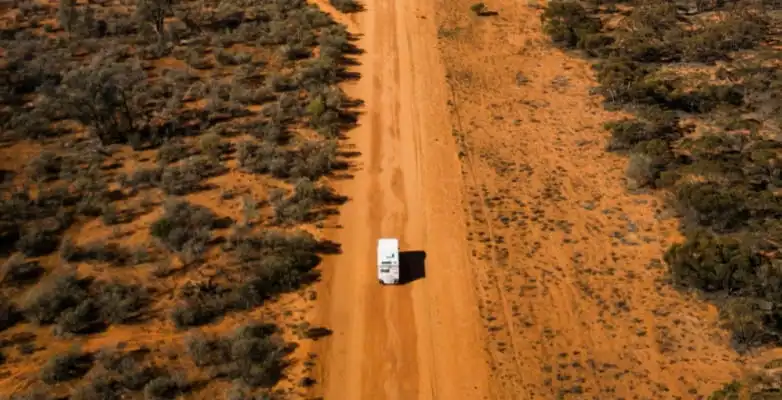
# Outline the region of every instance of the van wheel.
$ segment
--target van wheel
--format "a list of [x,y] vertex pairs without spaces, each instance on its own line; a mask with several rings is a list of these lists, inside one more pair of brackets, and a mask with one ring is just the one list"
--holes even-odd
[[382,279],[378,279],[379,284],[381,285],[385,285],[384,281]]

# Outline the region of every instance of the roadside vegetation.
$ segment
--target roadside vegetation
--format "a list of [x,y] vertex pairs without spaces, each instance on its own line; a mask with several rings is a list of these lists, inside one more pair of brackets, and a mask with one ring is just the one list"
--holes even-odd
[[782,235],[782,201],[779,190],[782,185],[782,99],[779,95],[782,84],[780,40],[780,4],[768,1],[708,1],[587,0],[581,1],[551,1],[542,15],[545,31],[560,48],[579,52],[592,60],[605,106],[630,112],[633,116],[606,124],[611,136],[606,150],[628,155],[627,182],[632,190],[660,190],[680,218],[685,241],[671,246],[665,255],[673,285],[696,291],[719,306],[726,327],[732,331],[734,345],[740,350],[763,345],[778,345],[782,336]]
[[[345,199],[329,187],[330,180],[342,178],[350,163],[340,145],[343,134],[355,124],[360,101],[346,97],[337,84],[359,77],[348,69],[359,52],[350,33],[328,15],[304,1],[194,1],[138,0],[78,3],[66,0],[56,3],[23,0],[5,10],[0,23],[0,338],[0,361],[11,373],[0,379],[0,391],[20,398],[116,399],[142,396],[160,400],[196,391],[225,395],[229,383],[232,398],[273,398],[292,395],[302,388],[290,374],[297,335],[284,328],[304,323],[283,298],[315,299],[301,291],[317,278],[322,255],[339,252],[339,245],[321,239],[318,234]],[[186,350],[182,337],[202,335],[198,328],[220,322],[237,332],[224,338],[193,339]],[[331,3],[343,12],[361,11],[359,3],[340,0]],[[264,321],[247,324],[246,312]],[[100,350],[89,343],[100,334]],[[27,373],[38,363],[41,370]]]

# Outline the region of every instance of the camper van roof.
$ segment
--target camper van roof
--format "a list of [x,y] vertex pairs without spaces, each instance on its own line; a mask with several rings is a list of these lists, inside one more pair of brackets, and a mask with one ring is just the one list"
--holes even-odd
[[387,247],[398,248],[398,239],[394,238],[382,238],[378,240],[378,247],[382,247],[385,248]]

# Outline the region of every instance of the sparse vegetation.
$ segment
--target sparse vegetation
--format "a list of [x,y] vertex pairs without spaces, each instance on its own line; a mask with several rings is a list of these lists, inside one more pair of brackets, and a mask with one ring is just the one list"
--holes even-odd
[[56,276],[44,286],[36,289],[27,300],[23,310],[28,320],[41,325],[57,324],[58,331],[64,334],[83,334],[102,330],[110,323],[128,323],[136,319],[144,308],[148,299],[146,292],[140,287],[115,283],[97,282],[87,279],[79,279],[73,275]]
[[[352,43],[354,38],[328,15],[305,1],[248,3],[236,0],[216,4],[188,1],[140,0],[123,3],[19,3],[19,12],[7,17],[0,40],[3,62],[0,66],[0,120],[3,130],[3,180],[16,179],[0,196],[0,330],[13,330],[19,323],[53,330],[59,340],[95,334],[115,324],[126,335],[144,335],[144,324],[164,316],[167,323],[183,328],[209,323],[224,314],[269,305],[269,300],[314,279],[320,240],[301,234],[272,231],[274,224],[312,223],[339,203],[322,178],[347,166],[339,150],[344,131],[355,125],[357,101],[347,98],[337,84],[358,76],[347,69],[358,50]],[[181,367],[175,358],[159,357],[165,366],[127,356],[92,367],[92,355],[68,354],[49,362],[40,375],[19,378],[52,383],[51,397],[90,399],[123,398],[131,392],[151,398],[171,398],[191,390],[189,379],[169,368]],[[313,201],[306,218],[274,221],[275,210],[269,202],[253,202],[240,236],[229,234],[240,197],[295,185],[291,202]],[[266,359],[266,348],[247,337],[235,362],[248,370],[239,373],[247,384],[269,386],[276,382],[274,359]],[[24,354],[54,351],[34,338],[24,345]],[[352,0],[330,2],[342,12],[359,12],[363,6]],[[262,240],[257,259],[247,259],[244,240]],[[171,294],[181,301],[171,313],[161,304]],[[215,272],[215,282],[200,283],[206,268]],[[304,182],[308,182],[313,191],[302,193]],[[168,351],[156,344],[149,352]],[[323,107],[310,106],[313,98]],[[258,394],[250,388],[247,399]],[[218,196],[228,192],[239,196]]]
[[75,349],[61,355],[56,355],[49,360],[43,367],[41,371],[41,375],[44,382],[51,384],[67,381],[80,378],[86,374],[92,366],[93,360],[90,354],[83,353]]
[[[727,327],[734,331],[734,343],[741,348],[780,340],[779,310],[782,300],[778,286],[782,228],[777,221],[782,212],[778,196],[780,133],[778,113],[782,104],[775,94],[780,86],[779,49],[769,44],[778,41],[778,33],[770,28],[778,24],[778,6],[765,2],[736,1],[698,2],[682,7],[671,2],[627,1],[621,8],[598,1],[551,1],[542,18],[549,36],[562,47],[581,50],[595,61],[598,81],[607,106],[635,111],[638,117],[608,123],[611,136],[607,150],[626,152],[630,157],[627,176],[635,188],[667,188],[671,207],[680,213],[685,242],[672,245],[665,257],[675,285],[697,289],[719,304]],[[735,398],[723,393],[713,398]]]
[[169,200],[164,206],[164,214],[151,225],[151,234],[160,240],[173,251],[184,252],[197,257],[201,255],[206,251],[206,247],[211,238],[211,230],[215,225],[217,219],[213,212],[204,207],[191,204],[185,201]]
[[202,334],[190,338],[187,344],[189,352],[195,363],[199,366],[213,368],[213,375],[227,377],[231,379],[239,379],[245,384],[255,387],[271,387],[281,378],[285,363],[286,350],[284,341],[278,334],[278,328],[272,324],[251,324],[240,328],[231,337],[217,338],[208,338]]

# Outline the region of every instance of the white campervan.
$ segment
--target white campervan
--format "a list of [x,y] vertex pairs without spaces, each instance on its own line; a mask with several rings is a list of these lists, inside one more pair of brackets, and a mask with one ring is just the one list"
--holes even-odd
[[399,283],[400,277],[399,247],[398,240],[394,238],[384,238],[378,240],[377,253],[377,257],[378,279],[381,284],[395,284]]

